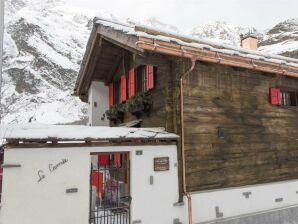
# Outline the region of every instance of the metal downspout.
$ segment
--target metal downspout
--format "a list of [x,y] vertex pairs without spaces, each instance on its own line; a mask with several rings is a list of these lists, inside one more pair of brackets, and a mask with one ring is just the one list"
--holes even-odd
[[[192,63],[190,68],[180,76],[180,106],[181,126],[181,137],[182,165],[182,172],[183,190],[183,194],[187,197],[188,203],[188,216],[189,224],[192,224],[192,208],[191,195],[187,192],[186,185],[186,178],[185,159],[185,149],[184,144],[185,140],[184,135],[184,112],[183,85],[183,79],[191,72],[192,72],[195,67],[196,62],[199,58],[195,56],[191,56],[191,63]],[[142,43],[145,43],[142,41],[138,41],[134,44],[137,46]],[[156,51],[156,49],[157,45],[154,44],[152,49],[149,50]],[[179,56],[181,55],[176,55]]]
[[182,161],[182,166],[183,172],[182,176],[183,182],[183,192],[187,198],[188,202],[188,216],[189,224],[192,224],[192,208],[191,195],[187,192],[186,185],[186,178],[185,159],[185,149],[184,145],[185,141],[184,134],[184,106],[183,87],[183,79],[191,72],[192,72],[195,67],[196,61],[197,60],[196,57],[192,57],[191,60],[192,65],[191,66],[186,72],[181,75],[180,80],[180,106],[181,126],[181,141]]

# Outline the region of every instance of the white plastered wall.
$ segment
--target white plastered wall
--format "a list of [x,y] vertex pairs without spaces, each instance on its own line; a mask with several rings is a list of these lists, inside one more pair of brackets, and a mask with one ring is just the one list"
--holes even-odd
[[[281,209],[285,209],[289,207],[298,206],[298,180],[290,181],[251,186],[218,190],[202,192],[192,193],[193,221],[195,223],[207,222],[208,221],[226,219],[250,215]],[[218,207],[218,212],[216,212],[216,207]]]
[[97,82],[93,81],[90,86],[88,96],[88,105],[89,103],[88,110],[88,125],[91,126],[109,126],[109,120],[104,116],[105,112],[109,107],[109,91],[107,86],[105,86],[103,82]]
[[[8,149],[5,153],[5,164],[21,164],[20,168],[5,168],[4,173],[3,193],[0,224],[5,224],[64,224],[68,223],[75,224],[87,224],[89,216],[89,180],[91,158],[90,152],[101,152],[126,151],[130,152],[131,164],[131,194],[132,198],[131,213],[131,222],[138,221],[143,224],[160,224],[173,223],[173,220],[177,218],[184,222],[185,206],[172,206],[178,200],[177,155],[177,151],[176,146],[172,145],[167,146],[142,146],[98,147],[62,148],[50,148]],[[168,156],[170,160],[170,171],[153,172],[153,159],[156,157],[163,157]],[[67,158],[67,162],[60,166],[53,172],[49,172],[49,164],[56,164],[63,160]],[[67,188],[77,188],[79,192],[69,194],[65,193]],[[40,183],[38,173],[39,169],[43,171],[45,177]],[[136,150],[142,150],[143,155],[136,155]],[[153,185],[150,185],[150,176],[153,176]]]

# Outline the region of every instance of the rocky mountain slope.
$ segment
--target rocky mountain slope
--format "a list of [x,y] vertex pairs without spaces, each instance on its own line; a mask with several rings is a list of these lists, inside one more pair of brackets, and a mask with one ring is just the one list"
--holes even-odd
[[[65,4],[62,0],[6,0],[4,55],[3,60],[4,64],[2,95],[2,122],[7,123],[25,123],[29,122],[52,123],[81,123],[86,117],[87,106],[71,95],[73,87],[92,25],[92,18],[99,13],[75,8]],[[234,45],[239,45],[239,34],[251,31],[257,33],[261,44],[260,50],[268,52],[297,56],[298,46],[298,20],[293,19],[280,23],[266,33],[260,32],[253,28],[236,27],[224,22],[215,22],[195,28],[190,32],[179,31],[180,33],[191,35],[195,37],[211,39]],[[160,22],[154,18],[143,21],[135,21],[125,18],[117,18],[113,15],[102,11],[98,16],[129,23],[140,23],[144,25],[179,33],[178,29],[174,26]]]
[[81,103],[78,99],[71,96],[73,86],[85,46],[90,30],[90,17],[78,10],[66,7],[58,1],[53,2],[49,1],[37,1],[11,0],[6,2],[6,26],[4,39],[3,76],[2,99],[3,123],[20,123],[35,122],[50,123],[68,123],[82,120],[85,116],[86,112],[86,106]]
[[287,56],[294,57],[298,58],[298,19],[290,19],[276,25],[266,33],[260,43],[260,50],[276,54],[282,54]]

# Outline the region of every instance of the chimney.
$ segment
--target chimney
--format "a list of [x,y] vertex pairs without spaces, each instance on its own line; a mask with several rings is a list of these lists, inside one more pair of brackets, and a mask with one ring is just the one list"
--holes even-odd
[[252,34],[249,34],[245,35],[241,34],[240,36],[241,46],[242,48],[252,50],[257,50],[258,46],[258,41],[256,36]]

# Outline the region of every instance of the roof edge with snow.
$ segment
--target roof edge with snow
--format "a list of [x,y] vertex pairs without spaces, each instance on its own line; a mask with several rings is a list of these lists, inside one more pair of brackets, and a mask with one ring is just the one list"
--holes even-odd
[[[250,50],[213,41],[200,39],[156,29],[154,28],[123,23],[97,17],[93,19],[94,25],[89,39],[84,57],[76,83],[74,91],[76,95],[79,95],[78,90],[79,83],[81,82],[84,75],[85,66],[86,66],[88,62],[87,60],[91,50],[93,41],[96,36],[96,31],[99,26],[106,27],[112,30],[117,31],[129,36],[134,36],[140,40],[135,43],[136,49],[140,49],[150,51],[155,51],[159,53],[189,58],[193,56],[197,56],[197,60],[204,60],[200,56],[212,58],[213,59],[208,61],[215,63],[225,64],[224,60],[227,59],[237,61],[241,60],[248,64],[245,68],[261,71],[285,75],[293,77],[298,77],[298,59],[277,55],[270,54],[254,50]],[[241,67],[239,63],[235,63],[233,67]],[[267,69],[262,68],[261,64],[265,64]],[[176,52],[178,54],[172,54]],[[204,56],[202,52],[206,54]],[[187,52],[192,52],[188,54]],[[272,67],[272,72],[270,69]]]
[[71,125],[55,125],[33,124],[25,124],[21,125],[2,125],[0,129],[0,133],[1,139],[4,139],[8,142],[22,141],[29,142],[61,141],[109,141],[118,140],[122,141],[135,140],[142,140],[146,141],[151,140],[170,140],[168,141],[176,140],[180,137],[175,134],[166,132],[164,128],[137,128],[115,127],[93,126]]

